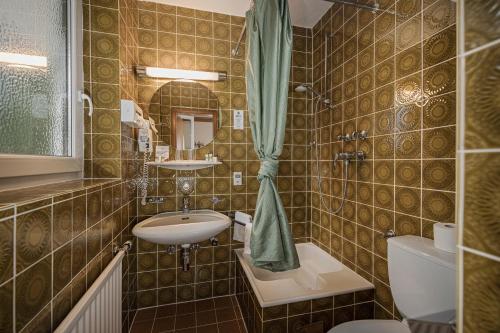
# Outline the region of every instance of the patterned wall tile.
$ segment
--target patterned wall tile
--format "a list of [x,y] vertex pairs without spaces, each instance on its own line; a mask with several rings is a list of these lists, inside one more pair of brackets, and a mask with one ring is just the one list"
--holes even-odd
[[455,127],[444,127],[439,129],[427,130],[423,132],[423,150],[422,154],[424,158],[450,158],[454,157],[455,153]]
[[500,181],[500,156],[497,154],[470,154],[466,156],[465,165],[465,176],[464,229],[463,242],[465,246],[485,252],[493,255],[500,256],[500,249],[498,240],[500,236],[500,230],[498,227],[498,221],[500,217],[500,212],[497,206],[499,193],[498,189],[498,185]]
[[436,221],[454,223],[455,203],[455,195],[451,193],[436,191],[432,191],[424,190],[422,196],[422,216],[425,218]]
[[475,0],[464,2],[464,18],[461,20],[465,27],[464,42],[466,50],[472,49],[493,41],[500,38],[500,32],[498,28],[500,21],[498,14],[500,9],[498,3],[494,0],[487,0],[485,1]]
[[465,145],[467,149],[482,148],[495,148],[500,147],[499,131],[500,125],[500,121],[498,105],[498,97],[497,93],[500,80],[500,75],[498,68],[500,61],[500,47],[496,46],[478,52],[468,57],[466,61],[466,75],[465,79],[466,83],[465,96],[466,103],[465,108],[466,125]]
[[423,15],[423,26],[424,38],[427,38],[441,30],[442,30],[456,22],[456,4],[450,2],[446,0],[440,0],[427,3],[427,7],[424,8]]
[[49,256],[34,265],[19,275],[16,280],[16,295],[15,299],[17,308],[23,310],[19,311],[16,311],[16,327],[18,331],[22,328],[50,301],[52,280],[51,273],[51,261]]
[[72,268],[71,263],[72,257],[71,246],[71,242],[68,242],[67,244],[54,252],[53,259],[53,285],[52,289],[54,294],[58,293],[70,282],[72,275]]
[[422,173],[423,178],[422,181],[422,185],[424,188],[442,190],[453,190],[455,187],[455,161],[452,159],[442,159],[438,160],[423,160]]
[[21,271],[27,268],[34,263],[40,258],[51,252],[51,241],[52,237],[51,233],[52,225],[52,206],[34,211],[18,217],[16,225],[16,253],[17,259],[16,261],[17,271]]
[[114,9],[106,8],[95,6],[91,6],[90,13],[91,20],[90,24],[90,28],[94,31],[109,33],[118,33],[118,27],[119,29],[118,22],[118,10]]
[[5,332],[13,332],[13,312],[12,314],[13,308],[13,280],[10,281],[0,286],[0,295],[3,301],[0,304],[0,319],[1,329]]
[[0,242],[1,246],[0,255],[0,285],[9,280],[13,275],[13,266],[14,244],[14,231],[13,233],[14,225],[14,220],[10,218],[0,222]]
[[497,331],[500,327],[500,321],[498,317],[489,314],[494,313],[500,301],[500,286],[498,282],[500,278],[500,266],[499,262],[469,253],[465,253],[463,261],[464,269],[464,288],[463,295],[464,299],[463,316],[463,332],[471,333],[474,332],[492,332]]
[[439,32],[431,37],[425,40],[423,46],[423,55],[424,67],[432,66],[447,60],[456,56],[456,29],[454,25],[444,30]]
[[456,113],[456,98],[455,93],[451,93],[447,94],[434,97],[429,99],[428,103],[424,106],[423,111],[423,124],[424,128],[428,128],[446,126],[451,125],[455,123]]

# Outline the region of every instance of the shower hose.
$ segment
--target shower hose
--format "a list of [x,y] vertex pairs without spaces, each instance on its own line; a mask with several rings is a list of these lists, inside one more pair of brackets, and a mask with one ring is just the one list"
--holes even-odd
[[345,178],[343,179],[343,183],[342,198],[340,206],[335,210],[328,206],[325,201],[324,195],[322,191],[321,180],[321,173],[319,167],[318,136],[318,130],[319,132],[317,121],[317,113],[320,113],[318,108],[321,101],[321,99],[319,96],[315,104],[315,110],[313,110],[314,125],[315,131],[315,148],[317,177],[316,178],[320,196],[320,200],[325,209],[331,214],[338,214],[342,210],[347,194],[347,185],[349,177],[349,160],[344,160]]

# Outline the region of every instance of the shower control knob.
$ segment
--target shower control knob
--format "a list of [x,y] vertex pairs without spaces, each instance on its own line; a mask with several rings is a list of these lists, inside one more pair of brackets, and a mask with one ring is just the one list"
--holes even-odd
[[368,132],[364,130],[358,133],[358,139],[361,140],[366,140],[368,136]]
[[364,152],[362,151],[358,151],[354,154],[356,154],[356,160],[358,160],[363,161],[365,158],[366,157]]

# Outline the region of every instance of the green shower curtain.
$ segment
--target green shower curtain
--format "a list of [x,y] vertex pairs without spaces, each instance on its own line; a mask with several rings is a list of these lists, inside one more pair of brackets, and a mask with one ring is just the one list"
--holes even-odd
[[282,151],[285,131],[292,44],[292,31],[287,0],[255,0],[253,8],[248,11],[246,16],[247,32],[246,81],[249,116],[255,151],[259,157],[261,165],[258,175],[260,184],[253,224],[251,238],[251,255],[253,264],[258,267],[272,271],[284,271],[300,267],[297,253],[292,238],[285,211],[278,192],[273,180],[277,175],[278,167],[278,159]]

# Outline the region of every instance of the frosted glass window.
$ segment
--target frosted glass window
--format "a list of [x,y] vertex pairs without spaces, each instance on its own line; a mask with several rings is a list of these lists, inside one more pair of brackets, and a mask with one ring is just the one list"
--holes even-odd
[[0,4],[0,154],[38,155],[51,156],[71,156],[71,114],[69,99],[70,84],[69,69],[69,8],[66,0],[2,0]]

